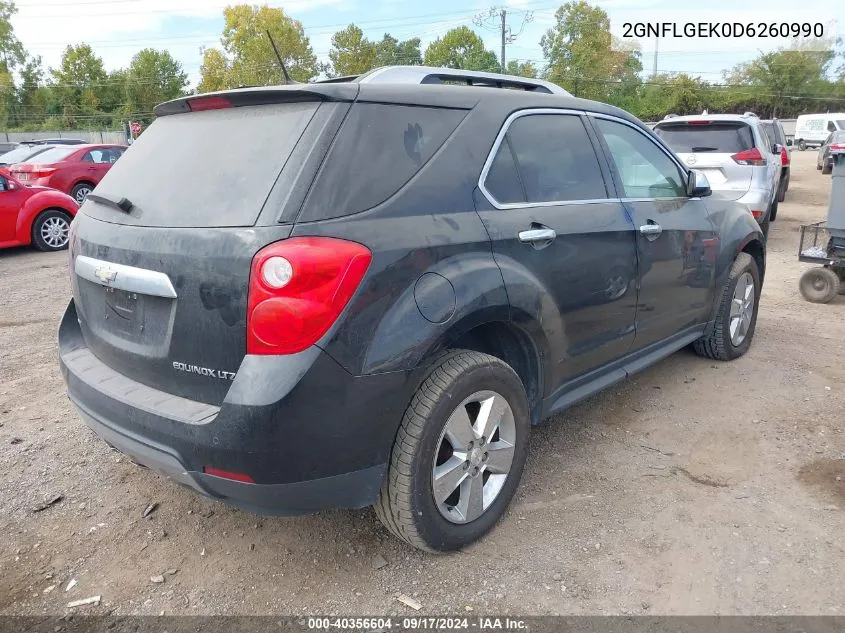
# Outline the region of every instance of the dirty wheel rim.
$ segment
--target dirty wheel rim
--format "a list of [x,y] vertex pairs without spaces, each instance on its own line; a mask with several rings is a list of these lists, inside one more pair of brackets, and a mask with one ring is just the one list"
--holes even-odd
[[753,318],[755,295],[754,279],[749,272],[745,272],[739,277],[732,297],[729,322],[731,342],[735,346],[741,345],[747,336]]
[[76,190],[75,199],[79,204],[83,203],[86,199],[88,195],[92,190],[91,188],[87,187],[81,187]]
[[62,248],[67,244],[69,232],[69,224],[66,219],[59,217],[52,217],[45,220],[42,224],[40,230],[41,237],[46,244],[53,248]]
[[486,390],[474,393],[463,401],[450,415],[439,438],[432,468],[432,493],[440,514],[452,523],[463,524],[476,520],[486,512],[502,491],[512,467],[516,440],[516,427],[512,408],[502,394]]

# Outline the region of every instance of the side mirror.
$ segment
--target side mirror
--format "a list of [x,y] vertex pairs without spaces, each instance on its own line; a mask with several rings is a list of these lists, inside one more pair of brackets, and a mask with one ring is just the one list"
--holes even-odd
[[792,147],[794,143],[793,139],[787,139],[786,143],[788,145],[786,146]]
[[712,191],[707,178],[703,173],[697,170],[691,170],[689,176],[687,187],[687,195],[692,198],[711,196]]

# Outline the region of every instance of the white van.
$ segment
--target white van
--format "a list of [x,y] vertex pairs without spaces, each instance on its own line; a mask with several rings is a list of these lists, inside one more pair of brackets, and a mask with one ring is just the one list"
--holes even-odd
[[794,137],[794,144],[801,150],[811,147],[820,147],[830,133],[839,130],[845,130],[845,113],[829,113],[825,114],[810,114],[797,116]]

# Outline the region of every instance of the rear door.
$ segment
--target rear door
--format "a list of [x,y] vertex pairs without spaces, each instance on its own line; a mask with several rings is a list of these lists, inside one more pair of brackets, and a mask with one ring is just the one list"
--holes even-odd
[[[698,120],[660,122],[653,130],[675,153],[687,166],[703,172],[707,177],[712,189],[732,199],[737,199],[746,193],[752,185],[753,167],[739,162],[738,156],[755,148],[757,143],[752,129],[748,124],[741,121],[720,121],[703,118]],[[766,156],[764,151],[759,158]]]
[[633,224],[613,191],[607,164],[598,157],[595,138],[581,113],[555,110],[525,110],[510,117],[502,129],[482,175],[479,213],[492,239],[494,254],[501,268],[509,297],[534,296],[538,283],[545,291],[537,300],[551,300],[561,319],[556,323],[544,323],[557,372],[549,378],[548,392],[563,382],[626,354],[633,341],[636,306],[636,241]]
[[687,173],[664,148],[642,130],[626,121],[596,114],[592,120],[610,156],[618,189],[624,193],[623,201],[638,228],[637,238],[640,276],[634,349],[638,349],[682,333],[689,328],[703,323],[708,317],[713,297],[715,255],[718,251],[718,241],[704,201],[686,196]]
[[[311,101],[225,108],[160,116],[108,171],[97,189],[97,195],[115,202],[125,197],[133,205],[130,213],[90,198],[83,204],[73,224],[71,248],[74,298],[85,342],[96,357],[125,376],[165,392],[220,405],[246,352],[246,306],[251,262],[255,253],[267,244],[290,236],[292,225],[279,223],[280,213],[293,194],[292,188],[327,121],[341,117],[346,104]],[[90,165],[100,165],[106,151],[92,150]]]

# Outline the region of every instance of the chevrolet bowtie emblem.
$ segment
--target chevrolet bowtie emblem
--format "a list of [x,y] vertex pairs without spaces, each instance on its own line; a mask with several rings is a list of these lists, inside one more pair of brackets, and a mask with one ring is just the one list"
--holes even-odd
[[107,284],[111,284],[115,279],[117,275],[117,271],[105,266],[102,266],[95,269],[94,274],[102,283]]

